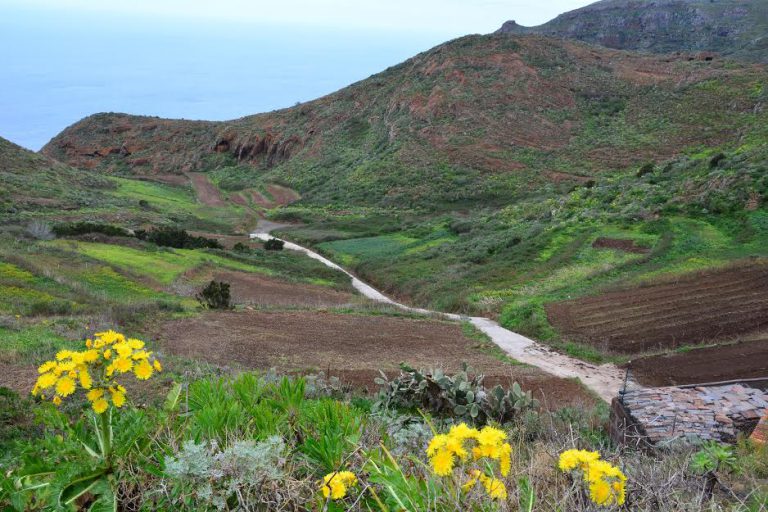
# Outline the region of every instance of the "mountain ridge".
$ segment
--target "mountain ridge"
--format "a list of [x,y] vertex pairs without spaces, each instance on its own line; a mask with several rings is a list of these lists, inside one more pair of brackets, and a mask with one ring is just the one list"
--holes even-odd
[[270,181],[295,188],[310,203],[342,203],[410,206],[428,204],[452,207],[470,202],[499,203],[537,187],[582,182],[603,171],[668,158],[694,146],[733,143],[754,123],[764,91],[759,86],[767,77],[764,68],[713,61],[689,61],[687,57],[641,55],[537,36],[470,36],[451,41],[332,94],[294,107],[226,122],[170,120],[121,114],[100,114],[89,117],[64,130],[43,148],[42,153],[77,167],[111,173],[138,175],[178,174],[191,171],[209,171],[231,191]]
[[638,0],[603,0],[563,14],[541,25],[532,27],[524,27],[511,20],[503,24],[497,33],[516,34],[536,34],[573,39],[616,49],[647,51],[652,53],[693,52],[715,52],[737,59],[754,62],[768,63],[768,3],[758,0],[655,0],[651,2]]

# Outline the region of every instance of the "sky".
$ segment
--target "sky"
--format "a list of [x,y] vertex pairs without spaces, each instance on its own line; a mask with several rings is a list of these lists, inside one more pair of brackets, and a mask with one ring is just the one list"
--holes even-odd
[[119,112],[177,118],[223,120],[286,107],[324,95],[376,73],[443,42],[467,34],[493,32],[510,18],[525,26],[543,23],[560,13],[590,4],[589,0],[269,0],[0,0],[0,135],[34,151],[67,126],[88,115],[99,112]]

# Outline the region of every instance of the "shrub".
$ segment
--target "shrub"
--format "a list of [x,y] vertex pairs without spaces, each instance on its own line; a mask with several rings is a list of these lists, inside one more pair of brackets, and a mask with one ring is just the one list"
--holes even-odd
[[644,176],[647,174],[654,172],[655,168],[655,166],[653,163],[649,162],[640,167],[636,175],[639,178]]
[[223,246],[217,240],[209,238],[190,235],[186,230],[170,227],[161,227],[150,231],[138,230],[135,232],[135,236],[140,239],[153,243],[159,246],[163,246],[184,249],[197,249],[204,248],[223,249]]
[[222,450],[215,440],[198,444],[193,441],[186,441],[180,451],[165,460],[165,472],[170,500],[184,509],[201,510],[230,510],[234,509],[247,510],[264,503],[278,503],[281,499],[280,484],[286,477],[284,468],[287,453],[284,441],[278,436],[273,436],[264,441],[257,443],[251,440],[238,440]]
[[200,293],[196,295],[196,298],[203,308],[212,309],[232,309],[231,301],[230,288],[229,283],[212,280]]
[[249,252],[250,248],[246,245],[240,242],[238,242],[233,246],[233,250],[237,252]]
[[55,234],[52,230],[49,224],[41,221],[32,221],[27,227],[26,232],[32,237],[38,240],[51,240],[55,238]]
[[53,231],[57,236],[73,236],[91,233],[100,233],[109,236],[121,236],[123,237],[132,236],[129,231],[122,227],[106,224],[83,221],[81,222],[62,223],[54,226]]
[[269,250],[282,250],[284,247],[284,241],[274,238],[267,240],[264,244],[264,249]]
[[711,158],[709,164],[710,168],[714,168],[719,166],[721,162],[722,162],[726,159],[726,155],[723,153],[718,153]]

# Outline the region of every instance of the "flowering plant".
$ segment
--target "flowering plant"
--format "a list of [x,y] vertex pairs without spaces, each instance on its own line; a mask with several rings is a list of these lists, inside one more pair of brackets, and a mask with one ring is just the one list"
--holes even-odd
[[347,471],[337,471],[326,475],[323,479],[321,487],[321,492],[326,499],[330,498],[334,500],[339,500],[345,498],[349,488],[357,485],[358,480],[354,473]]
[[561,453],[558,466],[561,471],[566,472],[580,471],[584,481],[588,484],[590,499],[596,504],[602,506],[609,506],[614,504],[623,505],[625,501],[625,486],[627,478],[620,469],[601,459],[600,454],[595,451],[591,451],[571,449]]
[[111,330],[95,334],[95,340],[85,340],[86,351],[61,350],[56,355],[55,359],[44,363],[38,368],[39,377],[32,391],[33,395],[46,399],[50,398],[54,404],[60,405],[62,401],[76,392],[79,387],[86,392],[85,396],[97,414],[103,414],[111,404],[120,409],[126,402],[126,390],[116,379],[121,375],[132,373],[138,380],[147,380],[156,372],[162,371],[161,363],[146,349],[143,341],[136,339],[128,339],[122,334]]
[[497,463],[499,476],[508,477],[511,467],[512,446],[506,441],[507,435],[504,431],[487,425],[480,430],[461,424],[451,427],[448,433],[435,435],[429,444],[426,451],[433,471],[436,475],[445,477],[453,474],[456,463],[474,462],[478,466],[466,472],[468,477],[461,489],[467,493],[480,481],[490,498],[502,500],[507,498],[507,490],[504,482],[496,476],[493,467]]
[[[99,503],[110,510],[117,510],[117,499],[110,476],[113,472],[113,455],[112,406],[118,410],[126,404],[126,390],[117,380],[122,376],[132,374],[136,379],[147,380],[156,372],[162,371],[161,363],[146,349],[143,340],[129,339],[117,332],[110,330],[96,334],[94,339],[85,340],[85,351],[60,350],[54,359],[43,363],[38,369],[39,375],[31,393],[43,399],[49,399],[57,406],[81,389],[90,403],[94,413],[93,422],[97,444],[95,448],[85,442],[81,442],[87,453],[99,461],[99,470],[76,478],[62,488],[57,503],[62,507],[72,507],[86,492],[98,496],[91,510]],[[30,482],[25,478],[26,485],[19,485],[31,489],[49,484]]]

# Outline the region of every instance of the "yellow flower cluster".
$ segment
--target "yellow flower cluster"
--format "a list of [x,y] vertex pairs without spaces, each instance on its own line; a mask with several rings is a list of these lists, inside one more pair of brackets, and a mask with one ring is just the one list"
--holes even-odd
[[[507,434],[500,429],[488,426],[481,429],[471,428],[464,423],[451,427],[448,433],[435,435],[427,447],[427,454],[434,473],[439,476],[447,476],[452,475],[456,462],[478,461],[482,459],[488,459],[498,461],[499,465],[499,473],[504,477],[508,476],[511,468],[511,459],[512,449],[510,444],[506,442]],[[505,499],[507,494],[506,488],[503,482],[474,469],[470,474],[470,479],[463,487],[467,492],[480,480],[491,498]]]
[[343,499],[347,494],[349,488],[357,485],[358,480],[354,473],[347,471],[340,471],[327,474],[323,479],[323,483],[320,490],[325,498],[329,497],[334,500]]
[[618,468],[601,459],[598,452],[572,449],[561,453],[558,466],[561,471],[565,472],[580,470],[585,482],[589,485],[590,498],[593,502],[601,506],[609,506],[613,504],[622,505],[625,501],[625,487],[627,478]]
[[86,350],[80,351],[63,350],[57,353],[55,360],[45,362],[38,369],[39,376],[31,393],[44,399],[51,397],[53,404],[60,405],[63,399],[75,393],[79,384],[96,413],[101,414],[108,409],[110,401],[116,407],[122,407],[126,400],[126,389],[115,380],[117,375],[132,372],[137,379],[144,380],[148,379],[156,372],[163,371],[160,363],[149,351],[145,350],[143,341],[136,339],[127,339],[121,334],[111,330],[95,334],[95,340],[85,340]]

